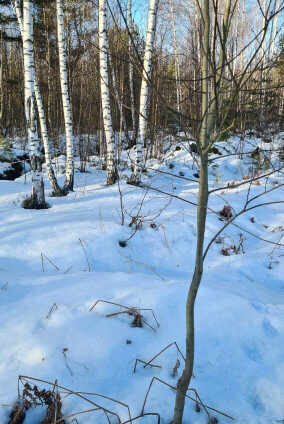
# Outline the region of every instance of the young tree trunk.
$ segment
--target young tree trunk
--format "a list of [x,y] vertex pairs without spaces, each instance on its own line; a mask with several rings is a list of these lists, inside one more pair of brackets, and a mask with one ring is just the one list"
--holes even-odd
[[99,0],[99,44],[100,70],[101,92],[101,97],[103,120],[106,144],[107,156],[106,164],[107,176],[107,185],[111,185],[115,183],[117,179],[117,168],[115,158],[115,142],[112,124],[109,89],[108,72],[108,55],[109,49],[107,37],[106,20],[106,5],[105,0]]
[[40,152],[38,140],[36,112],[34,81],[35,77],[34,64],[33,25],[34,6],[32,1],[28,0],[24,0],[23,5],[23,35],[24,69],[25,91],[25,111],[27,126],[29,146],[30,146],[30,160],[32,172],[32,193],[31,198],[23,205],[26,207],[32,209],[40,209],[46,207],[42,169]]
[[194,327],[194,312],[195,300],[202,277],[203,271],[203,251],[208,199],[208,163],[207,156],[204,152],[207,146],[207,134],[209,95],[209,83],[208,79],[209,73],[210,28],[210,21],[209,0],[204,0],[204,8],[203,12],[204,22],[204,33],[202,67],[202,116],[204,117],[200,136],[200,159],[201,161],[199,175],[199,191],[197,211],[197,240],[195,258],[195,269],[188,294],[186,306],[186,357],[185,368],[181,377],[178,382],[177,388],[173,424],[181,424],[184,410],[185,398],[186,393],[189,386],[193,371],[194,359],[194,338],[195,334]]
[[209,0],[203,0],[203,23],[204,27],[203,32],[202,71],[202,93],[201,124],[199,140],[197,142],[200,154],[199,185],[199,189],[197,211],[197,240],[195,256],[195,269],[188,294],[186,306],[186,356],[185,367],[182,375],[178,382],[177,387],[174,414],[172,424],[182,424],[183,413],[184,411],[185,397],[192,377],[194,362],[195,337],[194,322],[194,310],[196,297],[202,279],[204,258],[203,257],[208,201],[209,194],[208,189],[208,152],[212,143],[210,139],[213,135],[217,117],[217,108],[220,92],[221,81],[224,70],[225,56],[226,58],[225,49],[227,41],[229,21],[231,6],[231,0],[226,0],[220,44],[220,49],[219,58],[214,77],[214,94],[210,94],[210,71],[209,67],[213,57],[210,53],[210,13]]
[[204,239],[206,221],[208,198],[208,164],[207,157],[203,157],[199,173],[200,177],[199,182],[199,192],[197,212],[197,234],[196,257],[194,273],[188,294],[186,306],[186,358],[185,367],[182,375],[178,382],[176,394],[173,424],[181,424],[184,410],[185,398],[191,379],[193,371],[194,359],[195,334],[194,321],[194,313],[195,301],[203,273],[203,261],[202,257],[203,253]]
[[[46,168],[50,183],[53,191],[53,195],[57,196],[61,196],[63,194],[55,176],[52,164],[52,160],[50,152],[50,144],[47,129],[46,121],[45,116],[42,99],[39,87],[37,76],[34,70],[34,89],[37,107],[42,139],[44,147]],[[21,9],[19,4],[17,0],[13,0],[13,6],[15,13],[17,17],[19,27],[22,38],[23,38],[23,19]]]
[[57,20],[58,47],[59,53],[59,57],[60,79],[63,110],[65,126],[66,146],[66,171],[65,180],[63,188],[64,192],[73,191],[74,183],[74,150],[73,129],[68,85],[67,70],[66,40],[64,28],[64,21],[63,0],[56,0]]
[[129,182],[133,184],[140,184],[142,171],[144,145],[146,140],[147,118],[147,111],[149,92],[149,83],[151,75],[151,69],[155,36],[157,11],[159,0],[150,0],[148,12],[147,32],[145,50],[143,65],[142,81],[140,95],[139,121],[138,136],[136,146],[136,154],[134,170]]

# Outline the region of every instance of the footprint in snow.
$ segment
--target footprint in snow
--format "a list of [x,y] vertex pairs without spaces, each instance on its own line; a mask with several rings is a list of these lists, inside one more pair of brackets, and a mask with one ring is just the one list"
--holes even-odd
[[254,362],[260,363],[263,360],[262,355],[258,347],[255,343],[250,343],[252,344],[245,344],[243,348],[247,356]]
[[257,396],[254,401],[252,403],[253,408],[258,415],[263,414],[265,412],[265,408],[263,404]]
[[251,304],[251,305],[256,311],[260,312],[264,312],[268,309],[261,303],[256,301],[252,301]]
[[272,325],[269,321],[268,319],[264,319],[262,324],[265,334],[269,337],[274,337],[276,336],[278,332]]

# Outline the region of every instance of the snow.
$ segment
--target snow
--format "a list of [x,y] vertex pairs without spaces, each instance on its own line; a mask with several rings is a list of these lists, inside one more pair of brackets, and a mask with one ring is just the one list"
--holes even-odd
[[[175,387],[183,365],[182,358],[178,355],[181,364],[176,377],[171,376],[178,356],[174,345],[152,362],[162,368],[145,368],[139,362],[135,374],[133,370],[136,358],[147,361],[174,341],[185,353],[185,300],[193,270],[196,235],[195,206],[175,198],[170,201],[169,197],[154,190],[134,187],[120,181],[125,211],[125,225],[121,226],[121,213],[118,186],[105,187],[105,172],[89,165],[87,174],[76,173],[75,191],[64,198],[51,198],[47,182],[47,199],[51,209],[37,211],[21,209],[21,201],[30,191],[29,174],[14,181],[0,181],[0,217],[1,221],[0,270],[0,381],[0,423],[7,423],[12,404],[17,398],[18,375],[24,375],[53,382],[74,391],[90,392],[108,396],[130,406],[132,417],[139,416],[151,378],[156,377]],[[263,239],[279,242],[283,229],[283,210],[279,204],[271,204],[242,215],[235,221],[242,229],[232,226],[225,230],[223,243],[238,243],[240,232],[245,237],[243,254],[221,255],[222,244],[213,243],[205,263],[204,276],[196,303],[196,348],[194,378],[191,382],[204,403],[233,417],[238,424],[269,424],[283,421],[283,321],[284,315],[283,300],[283,248],[266,243],[243,231],[245,229]],[[197,181],[190,154],[184,148],[169,150],[165,161],[150,160],[149,165],[155,169],[143,177],[146,184],[196,203]],[[219,165],[219,176],[216,181],[216,171],[210,167],[210,188],[226,186],[233,180],[241,181],[243,176],[249,173],[252,161],[248,159],[246,165],[236,156],[213,161]],[[146,403],[145,412],[158,412],[165,424],[171,421],[174,404],[174,391],[155,380]],[[209,207],[218,212],[228,202],[236,212],[242,208],[247,194],[247,185],[226,189],[212,195]],[[152,308],[159,323],[158,329],[150,311],[142,312],[144,319],[153,327],[132,328],[130,315],[122,314],[107,319],[106,315],[123,310],[115,305],[100,302],[90,311],[93,304],[100,299],[131,307]],[[63,401],[63,411],[66,415],[92,408],[90,404],[74,395]],[[209,422],[204,410],[196,414],[193,402],[187,401],[184,422],[200,424]],[[126,407],[96,396],[85,396],[115,412],[124,420],[129,419]],[[225,224],[213,212],[208,215],[206,242]],[[79,424],[106,423],[106,417],[98,411],[77,416]],[[123,248],[118,243],[134,234],[128,225],[137,212],[142,218],[142,226]],[[42,419],[43,409],[29,411],[25,423],[36,424]],[[283,193],[280,187],[260,198],[261,202],[278,201]],[[268,178],[267,189],[281,183],[281,176],[277,172]],[[177,175],[182,171],[192,181],[180,179],[157,171],[168,172]],[[252,185],[250,196],[262,192],[264,186]],[[213,413],[220,423],[232,423],[229,418]],[[150,416],[140,420],[144,423],[157,423],[157,418]],[[131,175],[126,168],[122,174]],[[260,140],[252,140],[255,146]],[[272,162],[278,158],[272,155]]]

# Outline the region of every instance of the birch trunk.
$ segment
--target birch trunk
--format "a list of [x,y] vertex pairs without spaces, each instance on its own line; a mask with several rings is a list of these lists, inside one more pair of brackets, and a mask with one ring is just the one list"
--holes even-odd
[[108,54],[109,50],[106,26],[106,5],[105,0],[99,0],[99,44],[100,70],[101,96],[102,110],[107,156],[106,162],[107,180],[107,185],[111,185],[115,183],[117,179],[117,170],[115,158],[115,142],[112,124],[109,89],[108,72]]
[[3,40],[3,36],[4,28],[5,28],[3,23],[1,23],[0,30],[0,50],[1,48],[0,57],[0,88],[1,92],[0,97],[0,137],[2,136],[3,132],[3,101],[4,97],[3,92],[3,44],[4,46]]
[[63,193],[56,179],[52,164],[52,159],[50,150],[50,146],[45,117],[43,103],[38,84],[38,80],[36,75],[34,81],[35,91],[35,95],[40,124],[41,134],[44,146],[45,160],[47,174],[52,188],[52,192],[54,196],[62,196]]
[[25,111],[30,151],[30,160],[32,172],[32,193],[31,198],[24,202],[24,207],[32,209],[37,209],[46,208],[45,196],[40,153],[37,130],[36,108],[35,99],[34,78],[35,80],[34,59],[33,30],[33,2],[29,0],[23,0],[23,24],[22,33],[23,37],[24,69],[25,91]]
[[66,148],[66,169],[65,180],[63,188],[63,192],[73,191],[74,183],[74,153],[73,128],[71,114],[71,110],[69,94],[67,72],[66,38],[64,28],[64,21],[63,0],[56,0],[57,20],[58,49],[59,53],[59,57],[60,79],[63,110],[65,126]]
[[146,139],[147,119],[147,111],[149,92],[149,83],[151,76],[151,71],[153,52],[155,36],[157,11],[159,0],[150,0],[148,12],[147,32],[144,58],[143,65],[142,81],[140,95],[139,120],[138,136],[136,146],[136,156],[133,175],[130,178],[129,182],[133,184],[141,184],[141,179],[143,160],[143,152]]
[[116,159],[118,164],[120,161],[120,152],[123,146],[122,145],[122,132],[123,130],[126,140],[126,141],[129,145],[129,137],[123,107],[123,102],[122,97],[119,92],[116,74],[115,75],[115,70],[113,65],[111,55],[108,56],[109,59],[110,73],[111,71],[113,89],[116,100],[118,104],[119,113],[120,121],[120,132],[116,147]]
[[[59,186],[53,170],[51,154],[50,153],[50,146],[45,116],[42,99],[39,87],[37,76],[34,69],[34,89],[39,119],[42,139],[44,147],[46,168],[50,183],[53,191],[53,195],[58,196],[62,195],[62,191]],[[23,19],[21,9],[19,4],[17,0],[13,0],[12,6],[13,6],[15,13],[17,17],[19,27],[22,38],[23,38]]]
[[127,7],[127,19],[129,34],[128,38],[129,42],[129,77],[130,99],[131,106],[132,126],[132,145],[131,147],[135,144],[137,136],[136,119],[135,109],[134,86],[134,77],[133,54],[133,33],[134,33],[132,13],[132,0],[128,0]]
[[[176,108],[179,114],[180,114],[181,110],[181,102],[182,96],[181,91],[180,74],[180,70],[178,53],[177,38],[176,29],[176,25],[172,0],[170,0],[171,13],[172,27],[173,38],[173,42],[175,61],[175,70],[176,88],[177,104]],[[179,115],[179,124],[181,128],[181,118]]]
[[[279,13],[277,13],[273,20],[271,32],[272,36],[271,38],[273,39],[271,41],[269,58],[270,60],[273,56],[275,52],[274,50],[275,48],[275,42],[277,35],[277,30],[279,15]],[[276,12],[280,10],[280,0],[277,0],[275,6],[276,6],[275,10]]]

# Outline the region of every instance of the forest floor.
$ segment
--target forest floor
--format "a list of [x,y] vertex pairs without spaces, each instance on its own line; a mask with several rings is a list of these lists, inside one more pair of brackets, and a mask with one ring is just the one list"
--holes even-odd
[[[0,424],[6,424],[13,404],[17,399],[18,376],[22,375],[54,382],[73,391],[91,392],[108,396],[130,406],[132,418],[140,414],[147,390],[153,376],[175,387],[183,367],[183,358],[173,345],[152,362],[159,367],[145,367],[138,362],[135,374],[133,370],[137,358],[147,362],[166,346],[176,341],[183,354],[185,350],[185,300],[193,271],[196,236],[196,214],[194,205],[154,190],[154,188],[196,203],[198,185],[191,157],[184,148],[170,150],[163,161],[151,160],[147,165],[152,168],[144,177],[144,183],[152,188],[138,188],[119,181],[126,223],[121,226],[121,205],[118,186],[105,187],[105,172],[88,164],[87,173],[76,172],[75,191],[64,198],[49,197],[50,191],[47,184],[47,200],[51,208],[38,211],[21,209],[21,202],[30,192],[30,175],[11,181],[0,181],[0,347]],[[263,242],[260,238],[283,244],[283,206],[272,204],[245,213],[226,229],[218,243],[213,243],[206,259],[203,279],[196,305],[196,357],[191,387],[195,388],[204,403],[233,417],[234,421],[216,412],[208,411],[222,423],[258,424],[284,422],[283,344],[284,301],[283,290],[284,258],[282,246]],[[252,159],[240,159],[237,155],[213,161],[220,166],[210,167],[210,188],[214,189],[242,179],[251,173]],[[155,379],[148,396],[144,412],[159,412],[163,423],[170,423],[174,406],[174,391]],[[242,208],[248,194],[248,183],[239,187],[220,190],[210,196],[209,207],[218,213],[228,202],[234,214]],[[158,322],[158,326],[150,310],[142,311],[142,328],[130,326],[134,317],[125,313],[109,317],[105,315],[125,310],[116,305],[100,302],[90,311],[96,300],[104,300],[131,307],[152,309]],[[76,395],[70,395],[63,401],[63,413],[67,415],[95,407]],[[187,400],[184,423],[199,424],[208,423],[208,417],[203,409],[197,414],[194,401]],[[123,405],[89,394],[87,398],[118,414],[123,422],[128,419],[128,411]],[[224,223],[218,214],[209,212],[205,239],[207,244]],[[77,424],[108,423],[106,416],[98,410],[77,416]],[[44,415],[43,408],[29,409],[25,423],[38,424]],[[256,200],[253,204],[278,201],[284,193],[279,188]],[[281,176],[277,172],[266,179],[267,190],[282,183]],[[253,197],[265,189],[263,179],[260,185],[252,185],[249,196]],[[148,424],[158,422],[154,416],[147,416],[138,422]],[[129,239],[125,248],[118,243]],[[121,174],[130,174],[126,168]],[[38,382],[40,388],[48,386]],[[186,180],[169,174],[191,179]]]

